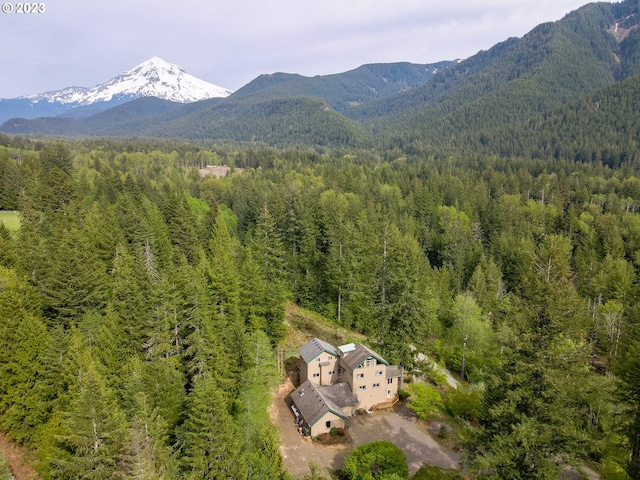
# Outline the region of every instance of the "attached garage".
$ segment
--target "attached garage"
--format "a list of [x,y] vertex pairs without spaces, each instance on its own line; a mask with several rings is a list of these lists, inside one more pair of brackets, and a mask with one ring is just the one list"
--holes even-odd
[[324,432],[328,432],[333,428],[344,428],[346,419],[353,414],[353,407],[357,402],[357,398],[351,391],[348,384],[338,384],[327,386],[319,386],[308,380],[291,394],[293,409],[299,426],[303,428],[306,435],[316,436]]

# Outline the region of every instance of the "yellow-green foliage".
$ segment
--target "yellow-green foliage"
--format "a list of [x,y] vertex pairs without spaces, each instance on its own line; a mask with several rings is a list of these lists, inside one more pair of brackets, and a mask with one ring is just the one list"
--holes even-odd
[[20,216],[19,212],[15,211],[0,211],[0,222],[4,223],[8,230],[14,232],[18,230],[20,226]]
[[428,417],[436,414],[444,408],[444,404],[440,392],[430,385],[423,383],[415,383],[408,385],[406,389],[410,395],[409,404],[409,408],[411,408],[419,419],[426,420]]
[[0,452],[0,480],[3,480],[12,478],[11,473],[2,454]]
[[191,196],[187,196],[187,201],[192,211],[199,219],[203,218],[206,213],[210,210],[210,207],[203,201],[199,199],[195,198]]

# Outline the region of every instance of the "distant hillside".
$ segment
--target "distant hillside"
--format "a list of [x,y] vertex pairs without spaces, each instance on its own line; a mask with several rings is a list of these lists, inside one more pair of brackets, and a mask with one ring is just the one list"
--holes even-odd
[[293,96],[309,96],[321,98],[338,112],[343,112],[354,106],[369,102],[374,99],[385,98],[396,93],[406,91],[424,84],[438,72],[447,68],[456,62],[444,61],[432,64],[414,64],[406,62],[385,64],[368,64],[344,73],[323,76],[305,77],[300,75],[280,73],[260,76],[236,92],[233,97],[251,97],[261,99],[285,98]]
[[[7,121],[2,125],[1,129],[4,133],[58,135],[68,136],[110,134],[120,125],[126,125],[163,114],[182,106],[182,104],[152,97],[144,97],[95,114],[86,118],[64,117],[46,117],[29,120],[20,118]],[[122,129],[122,134],[126,134],[126,130]]]
[[289,145],[293,144],[335,146],[363,146],[370,143],[370,137],[360,125],[334,111],[321,99],[300,97],[262,101],[239,101],[223,100],[210,108],[197,110],[169,121],[150,127],[141,128],[139,134],[148,136],[175,137],[195,139],[225,139],[265,143],[269,145]]
[[632,17],[637,25],[637,2],[626,1],[621,4],[591,4],[571,13],[558,22],[539,25],[521,39],[510,39],[499,44],[437,74],[423,86],[346,112],[348,116],[387,134],[393,144],[402,145],[418,142],[423,145],[444,145],[455,148],[455,138],[461,134],[521,122],[534,115],[575,100],[611,85],[627,72],[632,72],[637,66],[637,53],[627,46],[638,39],[634,32],[621,41],[611,31],[621,18]]
[[638,166],[640,161],[640,75],[636,75],[596,93],[585,97],[543,114],[536,115],[521,124],[482,132],[472,135],[460,145],[471,150],[484,152],[492,155],[567,159],[584,162],[601,162],[607,165],[616,166],[632,162]]

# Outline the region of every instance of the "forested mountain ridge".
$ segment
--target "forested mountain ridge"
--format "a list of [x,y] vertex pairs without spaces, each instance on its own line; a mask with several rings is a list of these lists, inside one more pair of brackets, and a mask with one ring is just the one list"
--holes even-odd
[[368,64],[344,73],[311,77],[280,73],[260,76],[236,92],[233,97],[255,96],[261,99],[282,98],[294,96],[309,96],[321,98],[337,111],[342,113],[352,107],[378,98],[382,98],[423,85],[439,71],[447,68],[455,62],[443,61],[433,64],[413,64],[406,62],[383,64]]
[[[637,50],[631,46],[637,43],[638,7],[636,0],[615,4],[599,3],[589,4],[569,14],[560,21],[540,25],[520,39],[510,39],[437,74],[422,87],[351,110],[349,116],[371,124],[400,144],[413,142],[441,145],[465,131],[485,129],[522,122],[531,116],[559,106],[606,87],[627,76],[637,69]],[[616,24],[625,23],[629,35],[615,37]]]
[[514,156],[537,158],[563,158],[583,162],[601,162],[607,165],[618,166],[638,161],[640,122],[640,75],[635,75],[604,89],[558,108],[533,116],[521,124],[469,133],[468,137],[460,136],[458,145],[459,149],[509,157]]
[[[437,71],[448,66],[453,62],[441,62],[429,65],[419,65],[405,62],[392,64],[369,64],[345,73],[310,78],[298,75],[282,74],[262,75],[223,101],[212,99],[177,107],[169,114],[158,113],[155,107],[140,113],[141,102],[137,101],[82,119],[53,117],[30,120],[12,119],[4,123],[0,129],[3,133],[79,136],[85,135],[100,136],[138,135],[154,137],[177,137],[195,139],[207,138],[257,142],[274,145],[284,144],[363,145],[370,140],[369,135],[352,121],[330,112],[328,108],[316,109],[318,101],[336,111],[342,111],[357,103],[367,102],[374,98],[381,98],[422,84]],[[279,114],[288,111],[289,121],[283,121]]]
[[83,136],[140,136],[160,138],[186,138],[196,140],[228,140],[278,145],[304,144],[308,145],[361,147],[372,143],[371,136],[361,125],[335,112],[321,99],[309,97],[290,97],[260,101],[242,101],[228,102],[224,100],[214,99],[187,105],[181,105],[156,99],[140,99],[84,119],[60,118],[44,118],[31,120],[15,119],[5,122],[2,130],[6,133],[36,133],[50,135]]
[[[282,74],[260,77],[226,101],[209,100],[175,108],[168,114],[159,114],[155,109],[140,113],[138,108],[142,102],[136,101],[84,119],[44,118],[33,120],[15,119],[5,122],[1,130],[7,133],[36,133],[54,135],[145,135],[143,136],[224,139],[242,141],[257,141],[268,144],[364,145],[370,141],[369,135],[357,124],[329,110],[327,102],[344,109],[352,102],[386,95],[421,83],[432,76],[436,69],[448,66],[450,61],[432,65],[395,64],[383,65],[367,65],[345,74],[310,78]],[[281,76],[287,85],[284,91],[277,89]]]
[[18,118],[7,121],[3,126],[3,132],[11,134],[18,133],[25,134],[36,133],[44,135],[64,135],[68,136],[85,135],[125,135],[135,129],[134,125],[145,119],[157,117],[178,109],[182,104],[153,97],[145,97],[140,99],[134,100],[87,117],[83,119],[75,117],[45,117],[29,120]]

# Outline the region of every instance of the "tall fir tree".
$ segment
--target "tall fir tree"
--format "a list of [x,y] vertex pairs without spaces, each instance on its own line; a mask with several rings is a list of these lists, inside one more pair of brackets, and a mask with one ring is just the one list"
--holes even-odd
[[184,478],[191,480],[217,480],[240,479],[245,478],[246,473],[241,454],[241,445],[232,417],[229,412],[229,403],[215,379],[209,375],[204,375],[196,380],[193,391],[190,396],[186,419],[182,427],[182,452],[181,461]]
[[67,366],[67,371],[70,381],[69,391],[70,399],[67,411],[63,415],[60,424],[60,430],[53,440],[58,452],[65,452],[48,460],[49,473],[56,478],[108,479],[116,477],[122,473],[121,453],[125,436],[126,422],[115,395],[107,386],[88,349],[82,346],[82,341],[75,332],[76,337],[71,346],[74,352]]

